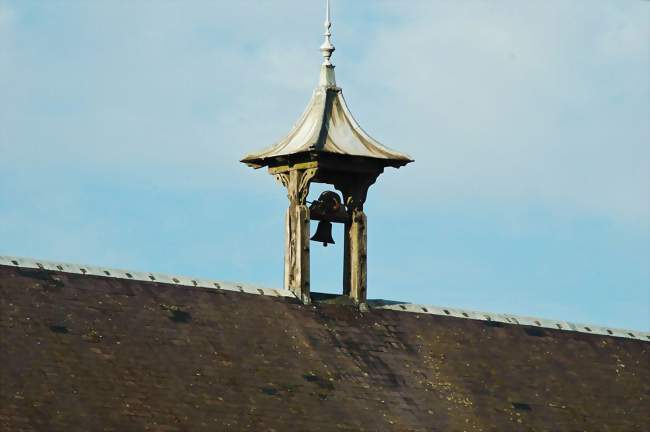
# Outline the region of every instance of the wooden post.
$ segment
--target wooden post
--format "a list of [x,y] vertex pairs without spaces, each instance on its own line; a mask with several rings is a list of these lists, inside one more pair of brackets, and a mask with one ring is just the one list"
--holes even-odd
[[300,205],[295,207],[294,213],[295,225],[293,233],[295,240],[295,245],[294,253],[296,258],[294,266],[292,270],[293,278],[293,286],[289,288],[306,304],[311,303],[310,292],[310,230],[310,224],[309,209],[304,205]]
[[374,172],[343,177],[334,186],[342,192],[350,220],[345,224],[344,239],[343,293],[348,296],[357,304],[365,304],[367,297],[367,218],[363,210],[363,205],[366,199],[368,190],[383,170],[379,170]]
[[347,221],[344,226],[344,230],[343,234],[344,238],[343,253],[344,254],[343,261],[343,295],[350,296],[351,288],[351,273],[350,250],[350,243],[351,223]]
[[367,287],[367,219],[365,214],[362,209],[354,209],[352,213],[352,218],[349,233],[349,258],[350,276],[349,283],[350,287],[349,296],[357,303],[365,303],[366,299]]
[[285,216],[285,251],[284,274],[284,288],[290,290],[306,305],[311,302],[310,293],[310,257],[309,244],[310,224],[309,209],[305,204],[309,189],[309,183],[316,173],[315,169],[295,170],[281,173],[276,176],[287,188],[290,203]]
[[292,206],[290,205],[287,209],[285,216],[285,236],[284,259],[284,289],[289,290],[292,284],[291,279],[292,272],[291,255],[292,254],[291,237],[292,230],[291,225],[291,220]]

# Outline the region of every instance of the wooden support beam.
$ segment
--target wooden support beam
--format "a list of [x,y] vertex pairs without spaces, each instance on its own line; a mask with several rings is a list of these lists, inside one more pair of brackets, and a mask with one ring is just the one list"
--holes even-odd
[[292,262],[291,257],[293,253],[293,249],[291,240],[292,234],[292,209],[291,204],[287,209],[285,216],[285,229],[284,256],[284,276],[283,274],[284,282],[283,287],[287,290],[291,290],[293,273],[293,266]]
[[316,173],[316,169],[307,169],[303,170],[294,170],[276,175],[277,179],[288,189],[289,206],[286,213],[285,222],[285,252],[284,275],[284,288],[290,290],[306,305],[311,302],[310,291],[310,252],[309,248],[310,222],[309,209],[305,204],[310,182]]
[[355,209],[352,213],[352,219],[349,231],[349,241],[348,245],[349,253],[349,296],[358,304],[365,303],[367,292],[367,219],[365,213],[360,209]]
[[369,187],[373,184],[382,171],[378,170],[370,174],[345,175],[334,186],[342,192],[349,218],[345,225],[344,244],[343,289],[344,295],[348,295],[356,304],[362,304],[366,302],[367,294],[367,218],[363,210]]
[[351,221],[345,222],[344,233],[344,240],[343,251],[344,255],[343,260],[343,295],[350,296],[351,286],[351,266],[350,249],[350,245]]
[[317,168],[319,163],[316,161],[305,162],[297,163],[289,165],[289,164],[270,167],[268,168],[268,172],[272,175],[276,175],[290,172],[291,171],[303,171],[308,169]]
[[310,227],[309,209],[304,205],[296,206],[294,211],[295,223],[294,233],[295,239],[294,252],[296,259],[293,270],[293,282],[290,288],[298,297],[303,303],[307,304],[311,303],[310,290]]

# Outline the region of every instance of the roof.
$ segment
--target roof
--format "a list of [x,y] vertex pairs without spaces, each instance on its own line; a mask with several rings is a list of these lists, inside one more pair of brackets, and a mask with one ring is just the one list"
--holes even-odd
[[408,305],[375,302],[367,313],[327,296],[319,296],[309,307],[281,290],[162,275],[40,262],[4,257],[0,267],[0,430],[84,431],[89,430],[269,430],[440,431],[647,430],[650,425],[647,397],[650,393],[650,343],[641,339],[648,334],[621,337],[555,329],[454,316],[441,310],[439,315]]
[[353,117],[342,94],[342,89],[335,85],[333,66],[322,65],[320,85],[316,88],[306,109],[290,133],[270,148],[246,156],[241,161],[256,168],[268,165],[277,159],[308,153],[316,155],[321,154],[333,154],[337,155],[369,158],[382,163],[387,166],[400,167],[413,161],[408,155],[390,149],[381,144],[365,132]]
[[316,159],[324,154],[356,158],[368,158],[382,167],[387,166],[400,167],[413,161],[408,155],[387,148],[371,137],[364,131],[353,117],[343,97],[341,88],[336,85],[334,66],[330,61],[335,48],[331,40],[331,29],[332,25],[329,0],[326,4],[326,11],[324,41],[319,49],[324,57],[320,72],[319,86],[315,90],[307,108],[290,133],[284,138],[269,148],[262,151],[249,154],[241,161],[255,168],[288,162],[293,163],[292,157],[297,156],[302,160],[306,154],[310,160]]
[[[108,277],[112,279],[120,279],[170,284],[181,287],[195,287],[237,292],[249,294],[296,299],[295,293],[286,289],[264,287],[247,283],[237,283],[203,278],[119,269],[102,266],[57,262],[10,256],[0,256],[0,265],[29,269],[37,269],[76,274]],[[476,320],[488,322],[533,326],[543,328],[610,336],[650,341],[650,333],[640,331],[560,320],[555,320],[510,314],[476,311],[465,309],[416,304],[400,301],[377,299],[369,299],[366,304],[374,309],[387,309],[405,312],[435,315]],[[318,296],[320,293],[311,293]]]

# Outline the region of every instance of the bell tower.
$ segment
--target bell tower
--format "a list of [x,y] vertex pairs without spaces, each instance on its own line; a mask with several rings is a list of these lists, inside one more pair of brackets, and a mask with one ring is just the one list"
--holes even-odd
[[[292,291],[305,303],[310,303],[310,220],[319,220],[318,229],[312,240],[326,244],[334,242],[331,236],[331,223],[341,223],[345,225],[344,236],[343,294],[348,296],[357,304],[365,303],[367,292],[367,218],[363,208],[369,188],[383,172],[386,167],[398,168],[414,161],[409,156],[387,148],[371,137],[362,129],[350,113],[340,87],[336,85],[335,73],[331,58],[335,48],[331,41],[331,29],[329,0],[326,7],[325,40],[320,49],[324,59],[321,66],[319,83],[305,111],[290,133],[270,148],[246,156],[240,161],[256,169],[264,167],[287,189],[289,202],[285,220],[284,288]],[[308,207],[306,202],[311,182],[330,184],[339,192],[326,191]]]

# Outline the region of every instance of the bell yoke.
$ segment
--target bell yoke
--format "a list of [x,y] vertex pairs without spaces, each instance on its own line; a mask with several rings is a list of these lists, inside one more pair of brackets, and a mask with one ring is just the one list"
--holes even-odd
[[[363,209],[369,187],[374,183],[386,167],[398,168],[414,161],[407,155],[387,148],[371,137],[362,129],[350,113],[340,87],[337,86],[331,56],[335,49],[331,41],[331,25],[329,4],[328,0],[325,27],[325,41],[320,47],[324,60],[321,66],[319,84],[315,90],[307,108],[291,132],[284,138],[268,149],[247,155],[240,161],[256,169],[267,167],[269,173],[287,188],[290,205],[286,212],[284,286],[305,303],[310,303],[309,228],[310,220],[318,220],[319,224],[315,234],[311,239],[324,244],[334,244],[331,231],[333,222],[344,224],[343,294],[349,296],[356,303],[365,303],[367,287],[367,248],[366,216]],[[334,191],[325,191],[308,209],[306,202],[311,182],[330,184],[342,195]]]

